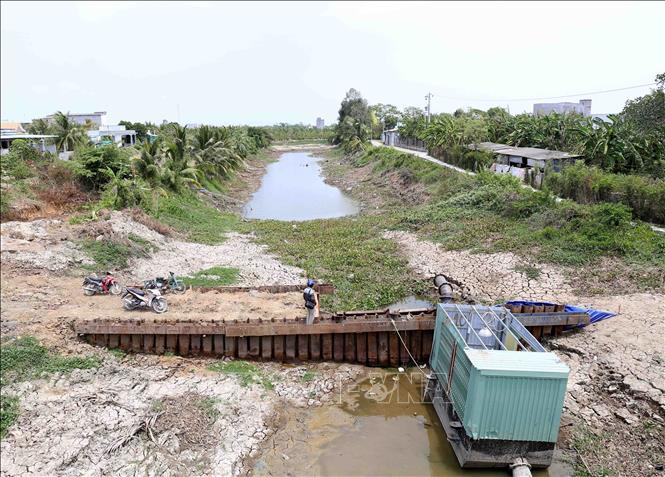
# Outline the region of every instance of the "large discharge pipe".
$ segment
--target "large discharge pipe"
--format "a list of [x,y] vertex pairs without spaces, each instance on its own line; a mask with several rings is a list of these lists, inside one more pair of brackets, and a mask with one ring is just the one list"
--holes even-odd
[[512,471],[512,477],[532,477],[532,474],[530,470],[531,466],[526,459],[522,458],[518,458],[514,463],[509,466]]

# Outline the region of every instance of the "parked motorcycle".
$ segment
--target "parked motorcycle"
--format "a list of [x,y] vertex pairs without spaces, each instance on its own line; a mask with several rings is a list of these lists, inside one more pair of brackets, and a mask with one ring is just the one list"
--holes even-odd
[[158,277],[154,279],[150,280],[144,281],[144,289],[159,289],[162,293],[166,293],[170,291],[174,293],[181,294],[185,293],[186,287],[183,281],[178,279],[173,272],[169,272],[169,278],[162,277]]
[[98,278],[97,275],[86,277],[83,282],[83,288],[85,296],[91,296],[97,294],[95,293],[118,295],[122,292],[122,288],[111,273],[107,271],[103,278]]
[[162,313],[168,310],[168,306],[165,298],[161,296],[161,292],[157,289],[151,289],[141,290],[137,288],[128,287],[122,297],[123,305],[126,310],[133,310],[140,307],[150,307],[155,313]]

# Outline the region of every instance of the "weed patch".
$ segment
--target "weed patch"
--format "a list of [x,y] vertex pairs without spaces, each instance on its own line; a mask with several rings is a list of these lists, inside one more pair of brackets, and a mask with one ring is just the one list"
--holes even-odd
[[218,409],[217,410],[218,399],[210,397],[204,397],[197,401],[196,405],[206,416],[211,422],[215,422],[219,416],[220,413]]
[[19,415],[19,399],[15,396],[0,394],[0,439],[4,438],[9,427],[15,422]]
[[303,375],[300,380],[306,383],[310,382],[314,380],[316,376],[316,372],[312,370],[307,370]]
[[159,201],[156,210],[152,213],[153,217],[185,235],[189,241],[207,244],[217,244],[223,242],[225,233],[236,226],[238,219],[234,214],[223,214],[214,208],[205,204],[192,194],[181,194],[183,195],[165,197]]
[[14,382],[33,379],[56,372],[67,373],[75,369],[88,369],[100,366],[100,360],[95,357],[67,357],[51,353],[33,337],[23,337],[4,344],[0,347],[0,385],[5,385]]
[[537,280],[541,273],[540,269],[532,265],[528,264],[521,264],[514,267],[514,271],[524,274],[529,280]]
[[253,384],[260,384],[265,390],[270,390],[274,388],[273,377],[268,375],[257,366],[248,362],[240,360],[233,360],[235,361],[218,362],[208,366],[208,370],[219,372],[236,376],[242,386],[249,386]]
[[88,256],[93,260],[98,268],[107,269],[119,269],[127,267],[129,259],[133,256],[132,249],[127,245],[121,243],[108,240],[104,240],[98,241],[90,239],[81,242],[81,246]]
[[220,286],[231,285],[237,283],[239,275],[239,270],[235,268],[219,267],[213,267],[195,273],[192,277],[183,277],[183,280],[186,285],[203,286]]

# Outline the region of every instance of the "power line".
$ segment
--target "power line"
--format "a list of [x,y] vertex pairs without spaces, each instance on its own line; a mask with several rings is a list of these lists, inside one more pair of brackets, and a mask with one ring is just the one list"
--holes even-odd
[[531,101],[549,99],[560,99],[579,96],[588,96],[613,92],[640,88],[654,85],[657,83],[653,82],[644,84],[643,84],[620,88],[599,91],[565,95],[545,97],[520,98],[512,99],[479,99],[447,97],[441,96],[442,99],[461,101],[470,101],[493,102],[506,102]]

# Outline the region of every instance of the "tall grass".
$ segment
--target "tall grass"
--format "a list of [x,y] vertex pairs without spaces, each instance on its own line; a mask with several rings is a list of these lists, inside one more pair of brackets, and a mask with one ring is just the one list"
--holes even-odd
[[665,180],[635,175],[614,174],[605,172],[597,167],[590,167],[580,162],[574,165],[563,169],[562,173],[553,173],[546,176],[544,185],[560,196],[570,198],[582,204],[589,204],[601,202],[623,203],[631,208],[636,218],[665,225]]

